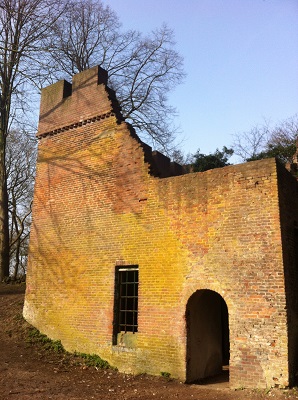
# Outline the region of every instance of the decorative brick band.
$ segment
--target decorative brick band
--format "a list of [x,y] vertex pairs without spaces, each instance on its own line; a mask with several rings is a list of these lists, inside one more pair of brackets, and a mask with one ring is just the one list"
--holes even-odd
[[85,125],[114,116],[117,114],[113,111],[111,111],[106,113],[89,118],[83,120],[78,122],[55,129],[41,134],[37,134],[38,139],[44,138],[48,136],[52,136],[65,131],[71,130],[78,127]]

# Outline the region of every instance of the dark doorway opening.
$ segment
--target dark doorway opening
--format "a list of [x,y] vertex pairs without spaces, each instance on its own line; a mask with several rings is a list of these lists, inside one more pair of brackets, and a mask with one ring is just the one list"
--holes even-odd
[[208,379],[212,378],[213,384],[217,379],[220,382],[229,380],[228,370],[230,350],[229,331],[229,319],[227,306],[223,298],[216,292],[209,290],[198,290],[189,298],[186,309],[187,339],[187,354],[186,377],[187,382],[195,383],[208,383]]

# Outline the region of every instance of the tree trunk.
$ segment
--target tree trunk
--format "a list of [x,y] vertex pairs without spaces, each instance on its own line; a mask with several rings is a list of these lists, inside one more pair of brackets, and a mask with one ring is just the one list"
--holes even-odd
[[4,278],[9,276],[9,232],[8,203],[7,184],[5,162],[5,152],[6,140],[5,135],[1,131],[0,142],[0,283]]
[[20,261],[20,240],[18,239],[16,244],[15,257],[15,267],[13,275],[13,279],[16,280],[18,276]]
[[[13,234],[15,229],[15,234],[17,239],[14,245],[15,247],[15,263],[13,275],[13,279],[16,280],[18,273],[20,261],[20,255],[21,239],[21,235],[19,231],[18,222],[16,216],[17,211],[16,206],[16,202],[13,196],[12,204],[13,206],[11,220],[11,238],[13,238]],[[10,248],[10,253],[12,256],[11,250]],[[14,231],[13,228],[13,226],[14,227]]]

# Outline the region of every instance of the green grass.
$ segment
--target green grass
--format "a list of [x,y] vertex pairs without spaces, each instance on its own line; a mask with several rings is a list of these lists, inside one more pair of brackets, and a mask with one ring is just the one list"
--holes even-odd
[[93,367],[97,369],[113,369],[107,361],[102,359],[101,357],[95,354],[91,354],[81,353],[76,352],[74,355],[83,359],[84,360],[84,364],[89,367]]
[[162,377],[169,379],[171,375],[169,372],[162,372],[160,373]]
[[46,350],[50,350],[55,352],[56,353],[62,353],[66,352],[60,340],[52,340],[45,335],[39,332],[40,331],[33,327],[30,327],[28,330],[27,341],[28,343],[33,344],[40,344]]
[[81,358],[80,363],[89,367],[93,367],[97,369],[116,369],[111,367],[109,363],[101,358],[101,357],[95,354],[77,353],[79,352],[71,353],[67,352],[64,348],[60,340],[52,340],[35,328],[30,326],[27,333],[27,342],[32,345],[37,345],[41,346],[44,350],[62,354],[70,357],[77,358]]

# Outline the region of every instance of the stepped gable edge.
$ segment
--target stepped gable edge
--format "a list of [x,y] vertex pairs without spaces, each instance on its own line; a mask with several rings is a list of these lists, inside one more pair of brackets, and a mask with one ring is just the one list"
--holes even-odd
[[[72,84],[65,80],[60,81],[42,89],[41,97],[40,116],[37,137],[40,139],[50,135],[54,135],[64,131],[71,130],[84,125],[111,117],[115,117],[117,124],[124,122],[124,118],[121,113],[121,108],[117,99],[114,91],[107,86],[108,76],[107,71],[98,66],[92,68],[79,73],[73,76]],[[142,146],[145,161],[149,164],[149,171],[152,176],[163,178],[173,176],[181,175],[185,173],[184,168],[175,162],[171,162],[169,158],[157,151],[152,151],[151,147],[140,140],[132,125],[126,122],[126,125],[130,134]]]

